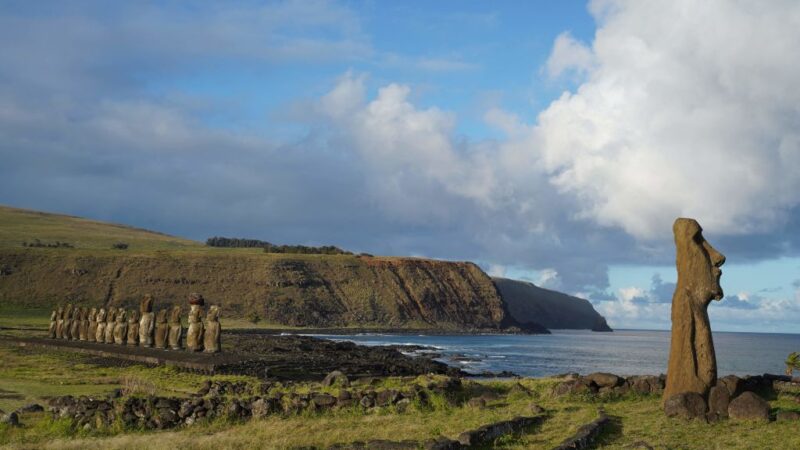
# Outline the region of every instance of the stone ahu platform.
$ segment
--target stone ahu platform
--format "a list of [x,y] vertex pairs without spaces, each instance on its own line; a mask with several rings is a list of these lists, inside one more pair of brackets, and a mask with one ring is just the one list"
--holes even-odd
[[219,353],[214,354],[181,350],[168,350],[125,345],[103,344],[84,341],[63,340],[44,338],[33,338],[2,336],[0,339],[7,342],[12,342],[24,347],[33,347],[86,354],[103,358],[154,365],[174,366],[181,369],[210,374],[228,372],[232,369],[246,365],[254,359],[241,354]]

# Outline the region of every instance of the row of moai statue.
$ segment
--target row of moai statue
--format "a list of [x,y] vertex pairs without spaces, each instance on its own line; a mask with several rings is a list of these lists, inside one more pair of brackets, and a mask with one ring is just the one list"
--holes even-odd
[[[71,304],[59,308],[51,313],[49,332],[49,338],[146,347],[177,350],[182,350],[183,329],[181,323],[181,306],[173,306],[171,310],[161,309],[157,314],[153,313],[153,297],[147,294],[141,301],[139,311],[134,310],[129,312],[122,308],[95,308],[75,307]],[[189,297],[190,308],[185,339],[186,349],[190,351],[204,351],[208,353],[218,353],[221,349],[221,327],[219,321],[219,308],[215,305],[210,306],[204,322],[203,317],[204,298],[199,294],[192,293]]]

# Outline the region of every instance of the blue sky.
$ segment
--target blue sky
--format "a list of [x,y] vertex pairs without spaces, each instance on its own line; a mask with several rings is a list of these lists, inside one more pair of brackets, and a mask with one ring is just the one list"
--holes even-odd
[[790,0],[749,6],[725,2],[596,0],[591,2],[468,2],[281,1],[191,2],[9,1],[0,10],[0,203],[131,224],[202,240],[211,235],[253,237],[280,243],[332,244],[358,251],[476,261],[489,273],[523,279],[587,298],[618,328],[669,328],[669,302],[675,279],[671,223],[678,216],[697,217],[710,241],[729,258],[722,277],[727,298],[710,308],[714,327],[721,330],[795,332],[800,318],[800,94],[795,85],[800,76],[800,6]]

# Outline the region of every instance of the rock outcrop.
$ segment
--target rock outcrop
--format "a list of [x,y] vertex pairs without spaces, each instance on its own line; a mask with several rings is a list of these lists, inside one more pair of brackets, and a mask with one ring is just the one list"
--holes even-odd
[[739,420],[760,421],[769,421],[769,414],[770,408],[768,403],[755,393],[749,391],[743,393],[731,401],[728,407],[728,414],[731,419]]
[[498,290],[510,316],[520,323],[535,322],[549,329],[587,329],[595,331],[613,331],[606,322],[605,318],[597,312],[587,300],[539,287],[529,282],[493,277],[492,279]]
[[720,266],[725,262],[725,257],[711,246],[703,237],[700,225],[693,219],[680,218],[675,221],[673,228],[677,254],[676,261],[678,277],[675,291],[672,301],[672,319],[671,342],[666,385],[663,398],[666,401],[676,394],[694,392],[705,398],[717,379],[716,359],[707,309],[712,299],[720,300],[724,295],[719,282],[721,274]]

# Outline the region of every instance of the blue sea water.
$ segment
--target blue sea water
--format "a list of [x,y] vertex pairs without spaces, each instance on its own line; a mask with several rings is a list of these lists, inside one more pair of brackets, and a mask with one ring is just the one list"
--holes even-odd
[[[485,371],[497,372],[507,370],[522,376],[539,377],[571,372],[584,374],[598,371],[609,372],[621,375],[658,374],[666,372],[670,335],[668,331],[620,330],[609,333],[597,333],[579,330],[554,330],[552,335],[402,335],[398,334],[316,335],[324,338],[350,341],[364,345],[410,344],[434,347],[442,356],[439,360],[474,373]],[[800,350],[800,334],[785,334],[714,332],[713,337],[715,346],[719,376],[730,374],[751,375],[767,373],[782,374],[785,369],[783,362],[789,353]]]

